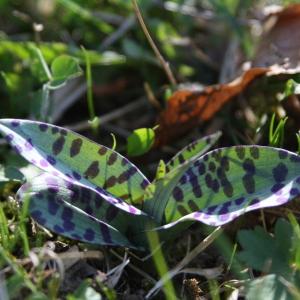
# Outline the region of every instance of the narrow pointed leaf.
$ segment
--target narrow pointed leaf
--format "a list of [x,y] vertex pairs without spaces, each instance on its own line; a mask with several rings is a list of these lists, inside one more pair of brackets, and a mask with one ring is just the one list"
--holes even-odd
[[[176,155],[165,165],[163,165],[165,174],[162,176],[156,176],[156,179],[146,188],[142,210],[149,215],[151,215],[158,224],[162,225],[164,222],[164,212],[170,196],[170,193],[184,173],[192,166],[195,160],[209,149],[218,140],[221,135],[221,132],[217,132],[213,134],[195,141],[186,147]],[[161,163],[158,168],[158,172],[162,168]]]
[[189,160],[195,160],[209,150],[217,141],[220,137],[221,136],[221,132],[219,130],[218,132],[196,140],[185,147],[174,156],[166,165],[166,171],[168,172],[187,162]]
[[0,122],[0,132],[5,135],[8,142],[24,157],[33,164],[47,172],[65,179],[77,182],[85,186],[89,186],[97,192],[110,203],[132,214],[143,214],[140,210],[129,204],[137,204],[142,201],[145,187],[150,183],[141,172],[131,163],[127,159],[116,152],[104,146],[99,145],[84,137],[69,130],[56,126],[44,123],[24,120],[2,119]]
[[155,180],[158,180],[162,178],[166,175],[166,166],[163,160],[160,160],[157,168],[156,173]]
[[33,179],[30,183],[24,184],[19,190],[17,194],[17,198],[24,199],[30,198],[29,211],[30,215],[41,225],[56,233],[72,239],[95,244],[106,245],[121,246],[133,248],[138,248],[129,241],[119,229],[124,231],[128,230],[127,213],[108,203],[97,194],[89,189],[54,176],[45,173]]
[[164,197],[169,196],[165,212],[165,220],[168,227],[174,226],[179,222],[193,220],[200,221],[206,224],[216,226],[224,224],[249,211],[265,207],[277,206],[286,203],[300,194],[300,156],[285,150],[260,146],[238,146],[214,150],[206,154],[193,163],[179,179],[174,186],[174,182],[166,183]]

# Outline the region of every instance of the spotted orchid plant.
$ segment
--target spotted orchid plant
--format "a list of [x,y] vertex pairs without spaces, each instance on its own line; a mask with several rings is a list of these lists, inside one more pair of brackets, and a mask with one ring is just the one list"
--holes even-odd
[[188,226],[196,220],[215,227],[231,221],[246,212],[260,208],[280,205],[287,202],[300,194],[300,156],[285,150],[262,146],[238,146],[222,148],[207,152],[220,136],[219,132],[195,141],[183,149],[166,164],[160,162],[156,179],[151,183],[133,163],[115,151],[92,141],[70,130],[44,123],[34,121],[10,119],[0,119],[0,131],[19,154],[44,172],[22,185],[17,194],[17,199],[22,200],[29,198],[29,213],[38,223],[56,233],[72,239],[95,244],[119,246],[144,250],[148,248],[146,233],[150,231],[156,231],[162,240],[176,237]]

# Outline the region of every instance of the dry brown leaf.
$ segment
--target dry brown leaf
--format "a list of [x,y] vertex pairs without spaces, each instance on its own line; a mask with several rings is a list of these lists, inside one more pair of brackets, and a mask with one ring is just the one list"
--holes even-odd
[[175,138],[180,136],[193,128],[202,121],[206,121],[213,117],[217,111],[221,109],[223,105],[230,101],[235,96],[242,92],[254,79],[265,74],[270,69],[266,68],[254,68],[245,72],[242,76],[227,84],[220,84],[206,87],[203,91],[197,92],[186,89],[179,90],[174,93],[169,100],[166,109],[159,115],[159,126],[156,132],[156,146],[164,145]]

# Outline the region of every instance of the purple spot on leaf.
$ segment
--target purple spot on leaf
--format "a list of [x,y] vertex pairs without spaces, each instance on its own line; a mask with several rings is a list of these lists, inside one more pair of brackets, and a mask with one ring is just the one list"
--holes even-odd
[[244,204],[242,203],[246,200],[245,199],[244,197],[241,197],[235,200],[234,201],[237,206],[240,206],[242,204]]
[[149,184],[148,180],[144,179],[143,180],[141,184],[141,186],[144,190]]
[[53,153],[55,156],[59,154],[63,149],[65,142],[65,137],[63,136],[61,136],[53,143],[52,148]]
[[34,218],[39,224],[44,225],[46,222],[46,220],[43,216],[41,211],[37,210],[33,211],[30,213],[33,219]]
[[13,134],[9,134],[5,136],[5,139],[8,143],[12,141],[14,137]]
[[97,161],[93,161],[85,172],[84,174],[86,178],[90,178],[94,179],[93,178],[97,177],[97,175],[98,175],[100,171],[99,166],[99,162]]
[[59,128],[57,127],[52,127],[51,132],[52,130],[52,134],[55,134],[59,132]]
[[48,210],[51,215],[56,215],[56,214],[58,211],[60,206],[59,205],[55,199],[56,198],[51,195],[50,194],[47,198],[48,202]]
[[224,214],[219,216],[220,221],[224,222],[229,220],[230,218],[230,213],[226,214]]
[[31,151],[33,149],[33,145],[31,137],[30,139],[29,137],[25,143],[25,150],[27,151]]
[[105,155],[108,149],[106,147],[102,146],[101,146],[98,151],[99,154],[101,155]]
[[14,127],[18,127],[20,124],[20,122],[15,120],[11,122],[11,125]]
[[228,202],[224,203],[219,211],[219,214],[223,215],[224,214],[228,213],[229,207],[231,206],[231,202]]
[[133,214],[136,214],[137,212],[137,211],[133,206],[129,206],[129,212]]
[[293,162],[300,162],[300,157],[297,155],[291,155],[290,157],[290,161]]
[[278,158],[283,159],[287,158],[288,154],[288,152],[283,150],[279,150],[279,154],[278,152],[279,156],[280,157]]
[[184,196],[182,191],[180,187],[176,186],[173,190],[172,194],[175,200],[180,202],[183,201]]
[[277,203],[280,204],[286,203],[288,199],[285,197],[278,197],[276,200]]
[[66,136],[67,134],[67,130],[63,128],[61,129],[60,130],[61,135],[62,135]]
[[48,129],[48,125],[43,123],[39,124],[39,127],[40,131],[44,132]]
[[193,216],[195,219],[200,219],[202,217],[203,213],[199,212],[195,212]]
[[48,192],[54,194],[58,193],[59,190],[58,187],[49,187],[48,190]]
[[73,140],[71,145],[70,152],[70,156],[73,157],[79,154],[82,146],[83,142],[81,138],[76,138],[78,139]]
[[58,186],[58,183],[56,179],[52,177],[48,176],[50,177],[46,177],[45,179],[45,183],[46,181],[47,185],[52,186]]
[[49,166],[48,162],[44,159],[41,159],[40,162],[40,166],[43,168],[45,168]]
[[117,155],[114,151],[109,157],[108,161],[107,162],[108,165],[113,165],[117,159]]
[[179,182],[181,185],[185,185],[183,184],[187,183],[187,177],[188,176],[184,175],[180,178]]
[[100,230],[102,234],[103,238],[104,241],[108,244],[112,244],[112,242],[109,230],[107,225],[103,224],[100,224]]
[[280,163],[272,170],[273,176],[276,182],[279,182],[284,181],[288,173],[288,170],[285,164],[281,163]]
[[296,196],[299,195],[300,191],[296,188],[292,188],[290,192],[290,193],[292,196]]
[[255,166],[252,160],[250,159],[246,159],[243,164],[243,167],[245,171],[249,174],[253,175],[255,172]]
[[53,227],[53,231],[59,234],[61,234],[65,232],[64,228],[60,227],[62,226],[56,225]]
[[214,179],[211,184],[211,189],[216,193],[219,191],[220,185],[217,179]]
[[90,228],[86,229],[86,230],[83,236],[86,240],[90,241],[94,240],[95,236],[95,232],[91,229]]
[[260,205],[260,200],[257,198],[255,198],[252,200],[251,201],[249,204],[249,206],[254,207],[259,207]]
[[15,145],[14,147],[13,145],[13,148],[17,154],[21,154],[23,150],[19,145]]
[[218,206],[216,205],[212,205],[214,206],[210,206],[210,207],[206,209],[207,214],[212,215],[210,214],[214,214],[213,213],[216,209]]
[[62,215],[62,219],[66,221],[69,220],[71,220],[73,217],[73,212],[71,208],[67,207],[66,206],[63,210]]
[[123,158],[121,162],[122,167],[123,166],[126,166],[128,164],[128,160],[125,158]]
[[130,177],[134,175],[137,171],[138,170],[134,167],[131,167],[128,171],[128,176]]
[[64,221],[63,224],[64,231],[73,231],[75,228],[75,224],[72,222],[68,220],[69,221]]
[[47,157],[47,162],[52,165],[55,165],[56,163],[56,159],[53,157],[49,155]]
[[284,186],[285,185],[281,183],[277,183],[273,185],[271,189],[271,191],[272,193],[281,194],[281,191],[280,191]]
[[92,208],[88,203],[85,208],[85,212],[90,215],[93,215],[93,209]]
[[81,179],[81,175],[75,171],[72,172],[73,177],[77,180],[80,180]]
[[206,170],[205,165],[202,161],[201,163],[199,163],[198,169],[198,173],[199,175],[203,175],[204,174]]

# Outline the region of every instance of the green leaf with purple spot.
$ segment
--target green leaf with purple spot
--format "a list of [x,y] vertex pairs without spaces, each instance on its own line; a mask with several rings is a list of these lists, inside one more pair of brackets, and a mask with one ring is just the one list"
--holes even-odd
[[57,233],[86,242],[108,245],[116,245],[140,249],[147,248],[146,230],[156,230],[164,240],[176,236],[194,221],[198,221],[215,226],[227,223],[248,211],[265,207],[280,205],[300,195],[299,156],[286,150],[269,147],[251,146],[240,146],[217,149],[204,154],[219,137],[220,133],[199,140],[185,148],[166,165],[160,164],[156,179],[151,184],[137,168],[125,158],[113,150],[97,144],[69,130],[45,123],[21,120],[5,120],[0,120],[0,131],[14,148],[29,161],[46,172],[24,184],[18,193],[20,200],[30,196],[30,213],[39,223]]
[[125,158],[116,152],[104,146],[98,144],[72,131],[56,126],[44,123],[24,120],[1,119],[0,124],[0,131],[5,135],[8,142],[25,158],[34,165],[55,176],[59,176],[68,180],[79,182],[92,188],[106,198],[111,203],[131,213],[142,214],[142,212],[130,204],[138,204],[143,200],[144,190],[149,183],[147,179],[140,171],[140,170]]
[[112,205],[107,210],[99,209],[106,201],[97,194],[92,192],[88,189],[74,183],[71,183],[60,178],[46,173],[36,177],[29,183],[24,184],[18,191],[17,197],[21,199],[25,199],[30,196],[29,210],[30,214],[38,223],[54,232],[69,238],[89,243],[116,246],[120,246],[137,248],[137,246],[130,242],[126,237],[117,227],[124,230],[128,229],[128,225],[126,226],[127,219],[124,212]]
[[177,153],[166,165],[166,171],[169,172],[174,169],[182,165],[187,163],[189,161],[197,159],[199,157],[205,153],[217,142],[221,135],[221,134],[220,130],[218,132],[196,140],[193,142],[189,144]]
[[[169,193],[168,202],[165,209],[165,222],[170,223],[166,227],[174,226],[178,222],[190,220],[196,220],[211,225],[218,226],[226,223],[249,211],[265,207],[277,206],[286,203],[300,194],[300,176],[299,172],[300,162],[300,156],[285,150],[261,146],[236,146],[226,148],[216,149],[204,155],[193,163],[177,181],[174,186],[174,182],[165,182],[165,186]],[[168,186],[173,186],[169,190]]]
[[194,161],[210,149],[217,141],[221,137],[221,132],[217,132],[210,135],[199,139],[191,143],[180,151],[165,165],[160,162],[158,167],[157,174],[162,172],[165,176],[157,175],[153,183],[147,186],[144,197],[143,210],[154,218],[157,223],[162,225],[164,222],[164,211],[169,199],[171,191],[174,189],[178,181],[190,166],[192,166]]

